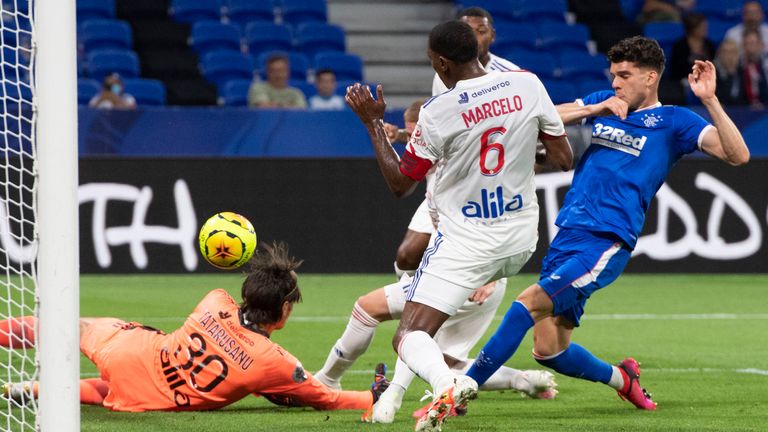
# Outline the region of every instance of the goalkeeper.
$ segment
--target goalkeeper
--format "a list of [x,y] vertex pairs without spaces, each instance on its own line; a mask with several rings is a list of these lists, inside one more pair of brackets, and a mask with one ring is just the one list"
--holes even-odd
[[[388,385],[382,365],[378,365],[371,391],[342,391],[329,388],[306,372],[296,358],[270,339],[271,332],[284,328],[294,306],[301,298],[295,270],[301,263],[290,257],[284,244],[276,244],[257,254],[251,262],[252,267],[242,285],[242,303],[238,304],[226,291],[219,289],[209,292],[187,318],[183,326],[169,334],[132,322],[127,322],[114,318],[81,318],[80,323],[80,350],[99,368],[101,379],[81,380],[81,402],[101,405],[116,411],[137,412],[155,410],[209,410],[221,408],[252,394],[262,396],[281,405],[306,406],[324,410],[347,409],[368,410]],[[0,345],[13,348],[34,347],[34,316],[0,321]],[[37,383],[5,384],[3,394],[19,402],[37,394]]]

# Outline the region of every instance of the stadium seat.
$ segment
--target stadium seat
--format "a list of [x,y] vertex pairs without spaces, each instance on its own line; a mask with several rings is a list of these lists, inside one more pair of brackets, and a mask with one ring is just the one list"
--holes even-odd
[[307,77],[307,72],[310,67],[310,63],[308,58],[304,54],[295,52],[273,51],[269,51],[261,54],[257,57],[256,65],[260,72],[261,79],[266,79],[266,63],[269,58],[275,55],[283,55],[288,57],[290,70],[290,79],[295,80],[302,80],[306,81]]
[[322,23],[309,22],[299,25],[296,32],[296,48],[312,59],[317,53],[325,51],[333,51],[346,52],[345,31],[340,27],[335,25]]
[[202,57],[201,68],[204,77],[210,82],[216,84],[217,88],[222,89],[225,82],[235,79],[243,79],[248,80],[252,79],[254,71],[254,66],[252,58],[246,54],[229,51],[214,51],[206,54]]
[[329,69],[334,71],[338,81],[346,81],[351,80],[358,81],[362,81],[363,77],[363,63],[360,57],[352,54],[348,54],[332,52],[318,54],[315,58],[315,70]]
[[710,19],[716,19],[734,21],[740,21],[743,0],[697,0],[695,10],[704,14]]
[[101,81],[107,75],[114,73],[118,73],[124,78],[133,78],[138,76],[140,69],[138,56],[133,51],[125,50],[95,50],[88,53],[86,57],[88,73],[89,77]]
[[565,14],[568,8],[565,0],[518,0],[518,5],[515,15],[518,20],[527,22],[548,21],[565,22]]
[[516,12],[518,0],[474,0],[462,2],[459,8],[462,8],[475,6],[480,7],[488,11],[493,16],[495,24],[502,22],[513,22],[517,20]]
[[257,57],[262,53],[269,51],[290,51],[293,46],[291,31],[287,26],[261,22],[252,22],[247,25],[245,31],[245,39],[249,51],[252,56]]
[[551,54],[543,52],[530,52],[526,53],[521,51],[516,53],[511,59],[516,64],[523,69],[528,70],[536,74],[541,78],[554,78],[557,74],[557,68],[554,58]]
[[193,48],[198,54],[203,55],[209,52],[219,50],[225,50],[241,52],[241,45],[240,32],[237,26],[229,24],[225,24],[215,21],[204,21],[194,23],[191,30],[190,43]]
[[577,97],[577,92],[575,86],[568,82],[556,80],[544,80],[543,83],[551,99],[554,104],[559,104],[573,102]]
[[664,22],[652,22],[645,25],[643,31],[644,35],[650,38],[656,39],[664,51],[667,59],[669,59],[672,45],[680,38],[684,36],[684,30],[682,24],[678,23]]
[[564,53],[557,57],[560,70],[561,78],[570,80],[574,82],[578,82],[582,80],[607,80],[607,71],[609,64],[606,58],[602,55],[594,56],[577,53]]
[[740,23],[739,22],[730,20],[725,21],[720,19],[712,18],[708,20],[708,37],[715,45],[719,45],[722,41],[727,31],[732,27]]
[[612,90],[611,84],[609,80],[606,79],[594,80],[585,80],[577,82],[577,97],[582,98],[592,93],[599,91],[608,90]]
[[575,24],[571,25],[563,23],[552,22],[548,22],[541,25],[540,30],[542,47],[555,55],[559,52],[575,48],[583,51],[587,51],[587,43],[590,38],[589,30],[584,24]]
[[97,94],[101,91],[101,84],[99,81],[89,78],[78,78],[78,105],[88,105],[89,101]]
[[216,21],[220,20],[221,8],[217,0],[172,0],[169,13],[175,21],[185,23],[193,23],[199,21]]
[[641,10],[645,0],[620,0],[621,9],[625,17],[628,21],[632,21],[634,22],[637,18]]
[[494,42],[491,46],[491,51],[495,54],[510,59],[507,54],[516,50],[536,50],[538,46],[538,36],[539,32],[537,26],[532,24],[514,23],[506,23],[495,24],[496,34],[496,38]]
[[82,25],[78,36],[82,45],[83,49],[87,52],[97,49],[132,49],[132,32],[130,26],[124,21],[108,19],[96,19],[85,21]]
[[136,99],[137,105],[142,106],[163,106],[166,102],[166,92],[165,87],[161,81],[152,79],[146,79],[137,78],[133,79],[124,79],[125,92],[131,95]]
[[115,17],[115,0],[76,0],[76,18],[78,22],[84,22],[93,19],[111,19]]
[[301,90],[307,100],[313,96],[317,94],[317,90],[314,84],[310,83],[305,80],[290,80],[289,85],[298,89]]
[[219,103],[225,106],[247,106],[247,96],[252,80],[240,79],[235,79],[226,82],[223,86],[220,92]]
[[283,22],[296,25],[306,22],[327,22],[327,9],[325,0],[282,0],[282,16]]
[[238,25],[242,30],[250,22],[274,22],[274,10],[272,2],[263,0],[259,1],[249,0],[229,0],[228,2],[226,15],[230,23]]

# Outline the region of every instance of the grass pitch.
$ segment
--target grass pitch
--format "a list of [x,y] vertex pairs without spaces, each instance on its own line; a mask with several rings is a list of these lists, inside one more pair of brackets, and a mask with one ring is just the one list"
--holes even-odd
[[[768,427],[768,275],[625,275],[590,299],[582,327],[576,330],[573,339],[612,364],[631,354],[641,362],[643,383],[660,405],[656,412],[638,411],[606,386],[557,375],[560,393],[555,401],[525,400],[514,392],[482,392],[469,408],[469,416],[447,420],[444,431],[766,431]],[[311,409],[277,407],[260,398],[249,397],[220,411],[172,413],[115,413],[96,406],[82,406],[82,431],[136,432],[155,431],[394,431],[411,430],[414,423],[410,412],[424,404],[418,401],[427,385],[417,380],[412,385],[393,425],[361,424],[358,411],[315,411]],[[232,274],[205,276],[83,276],[81,288],[81,316],[111,316],[138,321],[168,331],[176,329],[207,291],[219,287],[227,289],[235,298],[239,298],[240,275]],[[273,339],[299,358],[308,371],[320,369],[327,353],[344,328],[356,297],[394,280],[392,275],[301,275],[300,280],[304,301],[295,308],[286,328],[273,334]],[[343,379],[345,389],[363,389],[369,387],[375,363],[382,361],[393,367],[395,358],[390,342],[396,323],[383,323],[369,350]],[[523,275],[509,280],[507,295],[487,335],[491,333],[515,296],[536,279],[534,275]],[[508,365],[522,369],[540,368],[530,357],[532,340],[530,333]],[[82,356],[82,377],[97,376],[96,368]]]

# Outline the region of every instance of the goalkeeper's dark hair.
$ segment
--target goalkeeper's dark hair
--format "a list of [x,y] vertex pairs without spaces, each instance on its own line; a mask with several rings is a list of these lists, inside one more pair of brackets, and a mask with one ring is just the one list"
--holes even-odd
[[486,10],[480,7],[474,6],[462,9],[455,15],[456,19],[460,19],[464,17],[475,17],[486,18],[490,26],[493,26],[493,18],[491,14]]
[[619,63],[624,61],[631,62],[641,68],[649,68],[655,70],[661,75],[664,69],[665,59],[664,52],[656,40],[641,36],[633,36],[622,40],[609,49],[607,56],[611,63]]
[[257,325],[278,323],[282,317],[282,306],[284,302],[296,303],[301,301],[301,294],[294,271],[301,265],[302,261],[290,256],[286,244],[281,242],[265,245],[263,249],[257,252],[250,262],[250,267],[241,288],[242,302],[240,306],[243,316],[248,322]]
[[478,58],[478,45],[476,37],[471,27],[467,24],[457,20],[440,23],[432,29],[429,36],[429,47],[432,51],[456,64],[465,64]]

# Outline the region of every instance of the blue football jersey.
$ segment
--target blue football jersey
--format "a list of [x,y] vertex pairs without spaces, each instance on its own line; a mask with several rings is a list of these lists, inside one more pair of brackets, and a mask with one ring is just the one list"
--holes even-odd
[[[700,116],[686,108],[675,106],[664,106],[660,105],[629,113],[625,121],[616,116],[596,117],[592,120],[592,135],[590,145],[576,168],[572,184],[556,220],[556,226],[583,229],[590,231],[613,233],[623,240],[629,247],[634,248],[644,223],[645,214],[653,198],[674,165],[682,156],[696,150],[709,123]],[[589,95],[582,99],[585,105],[599,103],[613,96],[614,91],[600,91]]]

